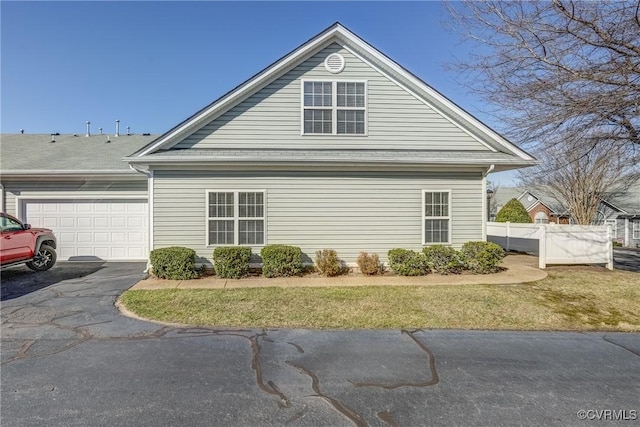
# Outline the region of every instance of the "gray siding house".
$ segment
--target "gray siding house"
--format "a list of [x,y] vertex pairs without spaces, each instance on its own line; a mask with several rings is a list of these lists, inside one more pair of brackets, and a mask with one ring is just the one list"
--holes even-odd
[[343,260],[353,264],[360,250],[379,254],[385,261],[387,250],[396,247],[419,250],[425,245],[444,244],[459,247],[469,240],[484,240],[487,207],[486,176],[489,172],[513,169],[537,163],[533,157],[497,134],[418,78],[341,25],[337,23],[123,160],[147,179],[149,210],[149,247],[186,246],[196,250],[201,263],[210,263],[213,249],[218,246],[247,245],[257,254],[265,244],[289,244],[299,246],[310,259],[318,249],[335,249]]

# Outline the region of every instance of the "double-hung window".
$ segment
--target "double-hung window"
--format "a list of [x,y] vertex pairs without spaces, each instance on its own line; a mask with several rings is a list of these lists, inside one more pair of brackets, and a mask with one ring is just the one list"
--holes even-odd
[[638,219],[634,219],[633,222],[632,238],[635,239],[640,239],[640,220]]
[[451,243],[451,191],[423,191],[423,244],[442,244]]
[[366,131],[366,82],[337,81],[303,81],[303,134],[357,135],[364,135]]
[[208,213],[207,222],[208,230],[207,245],[263,245],[265,241],[265,196],[264,191],[208,191],[207,195]]

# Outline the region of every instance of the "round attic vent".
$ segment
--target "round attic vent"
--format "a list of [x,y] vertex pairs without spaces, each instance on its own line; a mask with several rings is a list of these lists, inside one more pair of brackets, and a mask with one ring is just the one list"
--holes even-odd
[[333,53],[326,57],[324,64],[326,69],[330,72],[335,74],[339,73],[344,70],[345,64],[345,60],[343,56],[337,53]]

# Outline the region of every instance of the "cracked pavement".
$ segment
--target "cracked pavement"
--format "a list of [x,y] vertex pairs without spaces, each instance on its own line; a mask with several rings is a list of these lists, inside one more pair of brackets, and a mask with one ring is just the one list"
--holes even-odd
[[118,295],[142,278],[143,263],[60,263],[48,272],[34,273],[23,267],[2,270],[1,337],[1,422],[3,426],[166,426],[283,426],[558,425],[584,425],[576,415],[579,410],[623,410],[640,412],[640,334],[564,333],[422,330],[334,331],[233,329],[165,326],[122,316],[113,305]]

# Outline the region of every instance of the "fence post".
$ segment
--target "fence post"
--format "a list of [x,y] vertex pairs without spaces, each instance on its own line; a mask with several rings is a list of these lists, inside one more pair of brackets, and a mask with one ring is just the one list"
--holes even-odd
[[508,220],[506,223],[506,251],[509,252],[510,248],[510,223]]
[[612,232],[612,228],[611,224],[607,224],[607,239],[606,248],[608,256],[607,269],[612,270],[613,270],[613,251]]
[[539,269],[546,269],[546,225],[542,224],[539,228]]

